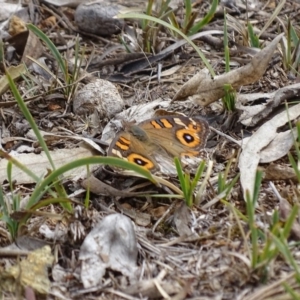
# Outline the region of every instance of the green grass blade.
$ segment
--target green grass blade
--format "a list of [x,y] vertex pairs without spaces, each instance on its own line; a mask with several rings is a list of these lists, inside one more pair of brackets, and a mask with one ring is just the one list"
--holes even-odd
[[58,63],[60,69],[64,75],[65,77],[65,81],[67,84],[68,80],[68,71],[64,60],[57,48],[54,44],[48,37],[47,35],[38,28],[32,24],[27,24],[27,28],[31,31],[46,44],[47,47],[50,51]]
[[186,28],[187,28],[187,26],[191,17],[192,11],[192,5],[191,0],[184,0],[185,12],[183,27]]
[[93,156],[91,157],[83,158],[67,164],[59,168],[54,171],[41,182],[39,186],[36,187],[31,196],[28,202],[28,206],[30,207],[36,204],[41,198],[45,193],[48,186],[63,174],[75,168],[87,165],[94,164],[105,164],[125,169],[131,170],[141,175],[152,182],[156,183],[150,172],[143,168],[133,163],[128,162],[122,159],[113,157],[105,157]]
[[186,199],[188,192],[187,190],[189,188],[186,186],[185,175],[183,172],[182,167],[180,161],[176,156],[174,159],[174,160],[177,172],[178,177],[183,194]]
[[200,31],[203,27],[209,23],[214,16],[215,13],[218,5],[218,0],[213,0],[209,11],[201,21],[196,24],[190,29],[189,34],[190,35],[192,35]]
[[7,72],[6,74],[7,78],[12,92],[16,101],[17,101],[18,105],[20,108],[26,119],[29,123],[36,136],[50,163],[52,168],[55,169],[55,166],[50,154],[47,146],[35,122],[30,112],[22,98],[14,82],[11,77]]

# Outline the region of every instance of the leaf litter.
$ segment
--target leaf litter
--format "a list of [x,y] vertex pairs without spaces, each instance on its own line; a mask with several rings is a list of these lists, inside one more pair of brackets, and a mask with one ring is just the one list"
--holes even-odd
[[[37,49],[30,44],[36,40],[35,34],[23,35],[15,52],[6,52],[9,65],[16,65],[21,69],[11,69],[16,79],[25,71],[19,61],[23,61],[28,65],[38,65],[27,57],[42,58],[47,68],[35,69],[35,75],[18,82],[18,87],[40,129],[49,133],[45,138],[55,163],[73,158],[82,151],[81,144],[84,139],[109,141],[115,133],[118,120],[129,119],[138,123],[150,117],[154,110],[160,109],[205,117],[223,135],[211,134],[206,151],[214,163],[208,184],[203,192],[200,205],[189,208],[180,200],[172,198],[173,192],[165,185],[155,186],[139,178],[117,174],[103,166],[93,173],[97,180],[86,181],[86,173],[66,178],[63,183],[76,208],[73,215],[65,214],[57,204],[50,204],[35,211],[19,231],[18,235],[25,238],[38,237],[45,245],[50,243],[55,257],[49,256],[48,246],[35,245],[41,251],[47,251],[47,255],[31,250],[24,254],[23,250],[8,259],[5,247],[13,243],[4,221],[0,221],[0,290],[5,292],[4,299],[13,299],[16,295],[13,290],[7,288],[7,284],[17,288],[27,300],[45,292],[48,298],[72,299],[79,298],[131,299],[152,298],[185,299],[292,299],[287,292],[286,285],[300,292],[293,267],[279,255],[268,267],[268,277],[262,278],[251,267],[251,259],[243,232],[248,234],[247,222],[242,217],[239,222],[235,216],[235,208],[245,215],[245,190],[252,190],[256,168],[266,170],[256,209],[256,225],[263,229],[270,227],[270,215],[278,208],[281,222],[286,222],[292,206],[299,198],[297,179],[287,157],[289,151],[294,154],[295,129],[289,128],[289,122],[295,125],[299,119],[298,104],[287,109],[285,104],[297,100],[299,93],[296,75],[285,69],[280,55],[283,35],[278,34],[278,23],[274,22],[260,35],[262,50],[251,48],[247,40],[246,10],[243,2],[237,1],[226,8],[234,17],[229,20],[232,71],[225,73],[222,43],[223,15],[218,15],[193,39],[211,62],[217,75],[212,79],[194,50],[185,42],[167,39],[164,31],[159,37],[166,47],[154,54],[145,54],[128,42],[135,55],[128,61],[124,47],[120,44],[117,36],[102,37],[86,32],[80,42],[86,49],[83,59],[89,73],[77,80],[78,90],[82,92],[90,79],[97,83],[96,75],[113,82],[105,85],[105,91],[92,91],[78,107],[84,108],[82,114],[75,113],[61,86],[55,86],[55,80],[44,73],[48,69],[61,80],[55,60],[46,48],[39,45]],[[45,171],[43,176],[47,176],[48,165],[39,158],[40,146],[26,136],[30,128],[7,88],[7,83],[1,69],[1,146],[6,152],[19,151],[24,155],[24,166],[31,162],[33,172],[37,172],[36,166]],[[44,22],[39,25],[69,59],[68,68],[74,71],[74,48],[70,47],[78,32],[70,16],[74,16],[74,1],[64,1],[65,8],[52,1],[45,1],[38,13],[42,21],[52,16],[51,22]],[[7,201],[12,201],[17,193],[25,203],[35,186],[20,173],[13,177],[13,191],[6,179],[6,160],[1,159],[1,185]],[[252,12],[247,16],[261,30],[272,16],[276,2],[248,1],[248,8]],[[237,104],[238,117],[231,126],[221,127],[229,117],[219,100],[224,94],[223,83],[230,83],[237,91]],[[227,181],[240,173],[241,178],[228,194],[218,191],[219,173],[227,173]],[[294,1],[288,1],[278,16],[281,27],[287,26],[284,16],[293,12],[291,19],[296,16],[300,8]],[[135,34],[125,28],[120,32],[125,42],[141,35],[134,26]],[[15,276],[7,271],[27,267],[29,263],[28,277]],[[194,8],[204,13],[209,7],[209,1],[195,2]],[[91,192],[91,203],[86,210],[82,205],[86,195],[82,187]],[[291,232],[291,241],[299,239],[299,225],[296,221]],[[117,107],[108,99],[120,95]],[[74,134],[72,139],[63,135],[61,128]],[[33,6],[29,5],[31,22],[35,21]],[[292,255],[298,263],[297,247],[292,247]],[[166,177],[170,183],[176,185],[177,178]],[[169,194],[170,198],[153,197],[156,194]],[[98,108],[90,103],[103,98]],[[5,45],[15,45],[8,38]],[[47,276],[47,267],[53,276]],[[27,211],[14,210],[26,215]],[[132,108],[123,109],[123,100],[125,105]],[[61,151],[62,158],[54,154]],[[82,140],[74,138],[82,135]],[[43,256],[47,261],[39,261]],[[35,276],[41,279],[35,282]]]

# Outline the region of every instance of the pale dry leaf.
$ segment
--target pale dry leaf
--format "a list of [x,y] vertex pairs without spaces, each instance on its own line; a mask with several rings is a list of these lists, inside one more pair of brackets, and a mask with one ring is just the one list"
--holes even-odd
[[21,61],[25,63],[29,67],[32,63],[32,59],[30,58],[36,59],[40,57],[42,55],[43,51],[43,47],[39,39],[35,34],[30,31],[26,30],[27,31],[22,31],[12,37],[8,39],[8,42],[15,48],[17,53],[21,56],[22,56]]
[[199,236],[194,232],[192,231],[191,226],[192,220],[191,216],[191,212],[187,205],[183,201],[181,204],[175,211],[173,218],[176,228],[178,232],[181,237],[192,238],[196,238]]
[[[286,86],[275,91],[271,93],[262,93],[248,94],[244,95],[240,94],[237,96],[236,109],[243,113],[240,116],[239,120],[243,125],[250,126],[254,126],[264,118],[268,116],[272,111],[286,100],[293,99],[300,96],[300,84],[298,83],[292,85]],[[242,105],[244,104],[253,102],[256,101],[263,101],[263,104],[251,105]]]
[[132,279],[136,278],[134,274],[137,268],[136,259],[137,261],[137,244],[135,232],[131,220],[125,216],[120,214],[113,214],[105,217],[102,221],[97,224],[85,239],[80,250],[79,259],[81,262],[81,279],[85,288],[88,288],[101,285],[101,282],[107,268],[120,272],[124,275]]
[[239,162],[240,174],[241,174],[240,178],[243,190],[244,198],[247,189],[252,197],[257,168],[260,161],[262,151],[278,136],[277,129],[286,124],[289,120],[291,121],[299,117],[300,113],[300,104],[298,104],[282,112],[275,116],[264,124],[251,136],[247,142],[242,144],[242,152],[240,156]]
[[116,201],[115,200],[115,204],[119,211],[124,215],[132,219],[137,226],[140,226],[147,227],[151,226],[151,222],[152,222],[150,214],[139,211],[132,208],[127,208],[124,204],[123,206]]
[[[21,75],[25,73],[26,72],[26,68],[24,64],[21,64],[17,66],[9,66],[11,67],[7,68],[7,72],[11,77],[14,81],[15,80],[21,77]],[[6,92],[8,90],[9,86],[9,85],[7,77],[5,75],[0,78],[0,96]]]
[[213,78],[212,78],[207,69],[204,69],[194,76],[186,83],[182,87],[177,93],[172,101],[181,100],[185,101],[189,96],[193,99],[195,103],[200,105],[205,106],[219,99],[224,96],[224,84],[231,84],[234,89],[238,89],[242,86],[253,83],[260,79],[264,73],[280,40],[284,34],[280,34],[266,47],[254,56],[249,64],[237,69]]
[[260,163],[267,163],[272,162],[282,157],[288,153],[297,138],[297,130],[295,127],[292,131],[290,130],[283,132],[277,133],[277,134],[274,138],[268,145],[268,146],[263,149],[262,150],[260,154]]
[[[162,297],[161,293],[157,287],[156,283],[158,279],[156,278],[145,280],[140,280],[140,281],[129,286],[125,288],[123,288],[123,291],[130,295],[135,295],[139,297],[143,297],[147,299],[161,299]],[[162,288],[166,293],[170,295],[174,295],[174,296],[166,298],[164,299],[174,299],[175,293],[179,293],[184,289],[180,283],[180,282],[174,280],[170,281],[165,280],[163,281],[159,278],[159,282]],[[184,297],[180,299],[186,299],[186,297]]]
[[[22,164],[28,168],[35,174],[39,177],[44,177],[47,173],[47,169],[52,169],[48,159],[44,152],[38,154],[31,153],[27,154],[16,154],[15,158]],[[56,167],[57,168],[63,165],[81,158],[85,158],[94,155],[93,151],[83,148],[77,148],[73,149],[61,149],[54,151],[50,151],[50,154],[53,160]],[[12,171],[12,180],[15,181],[19,184],[26,184],[35,182],[32,178],[15,166],[13,164]],[[86,177],[86,167],[84,166],[69,171],[65,173],[65,177],[74,179],[81,175],[82,177]],[[7,164],[8,162],[5,158],[0,161],[0,183],[3,183],[3,181],[7,180]]]

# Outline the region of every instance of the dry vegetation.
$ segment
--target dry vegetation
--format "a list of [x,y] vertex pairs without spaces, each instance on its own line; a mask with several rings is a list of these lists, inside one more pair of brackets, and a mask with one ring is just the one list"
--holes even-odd
[[[283,1],[248,1],[248,7],[241,1],[227,3],[227,35],[224,34],[224,4],[218,6],[213,18],[201,29],[202,35],[191,38],[207,59],[216,77],[204,70],[206,65],[189,42],[179,44],[180,34],[154,23],[140,31],[145,24],[130,17],[119,34],[103,37],[78,30],[74,21],[74,9],[58,7],[37,1],[29,1],[31,10],[29,32],[19,19],[11,21],[9,30],[12,37],[3,42],[4,55],[1,59],[0,99],[1,145],[0,177],[2,186],[0,196],[0,299],[246,299],[300,299],[298,239],[300,235],[298,219],[299,194],[298,145],[300,111],[298,102],[300,90],[298,70],[300,4],[291,0]],[[183,185],[174,174],[146,174],[148,180],[111,167],[112,162],[103,158],[106,148],[105,143],[110,141],[115,132],[114,125],[105,126],[112,119],[140,122],[151,117],[152,111],[159,109],[183,113],[189,116],[200,116],[209,122],[211,130],[203,156],[206,164],[192,198],[182,198]],[[193,2],[193,11],[199,11],[197,20],[203,18],[210,8],[210,0]],[[177,22],[184,25],[185,7],[174,10]],[[223,84],[229,84],[234,93],[225,95]],[[87,163],[94,177],[85,181]],[[230,72],[226,72],[226,49],[230,58]],[[39,130],[39,137],[30,120],[30,113]],[[16,89],[11,81],[7,82],[5,72],[15,81]],[[45,37],[49,38],[55,45],[53,50]],[[104,218],[117,212],[116,219]],[[149,37],[152,47],[142,41]],[[228,106],[230,95],[236,102]],[[100,279],[96,286],[92,285],[98,275]],[[13,157],[23,165],[17,167]],[[85,239],[94,227],[89,241]],[[256,40],[260,48],[252,47]],[[227,37],[229,46],[223,46]],[[100,254],[94,251],[101,246]],[[18,51],[11,51],[11,44]],[[186,205],[192,199],[194,205]]]

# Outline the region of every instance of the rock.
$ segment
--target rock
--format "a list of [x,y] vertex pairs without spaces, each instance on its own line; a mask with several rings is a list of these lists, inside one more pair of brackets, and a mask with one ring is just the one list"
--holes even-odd
[[75,21],[79,29],[85,32],[103,36],[110,36],[119,33],[124,25],[124,19],[118,19],[112,18],[116,15],[124,8],[123,6],[116,4],[103,3],[102,1],[95,1],[90,3],[85,3],[78,6],[75,13]]

